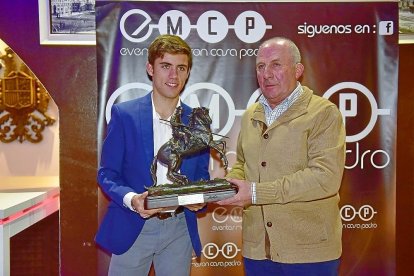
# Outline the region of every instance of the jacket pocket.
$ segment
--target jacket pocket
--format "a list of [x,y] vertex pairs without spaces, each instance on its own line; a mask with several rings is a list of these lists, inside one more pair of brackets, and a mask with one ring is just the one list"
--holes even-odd
[[262,215],[260,209],[256,210],[247,209],[243,211],[242,229],[243,233],[243,241],[250,242],[258,242],[262,240],[264,240],[264,232],[265,230],[263,224],[263,220]]
[[328,233],[326,227],[326,223],[323,217],[320,213],[316,212],[308,211],[290,211],[290,217],[291,219],[287,221],[288,228],[285,233],[288,235],[286,240],[290,240],[292,244],[303,247],[303,246],[312,248],[313,247],[320,247],[325,246],[329,242],[328,237]]

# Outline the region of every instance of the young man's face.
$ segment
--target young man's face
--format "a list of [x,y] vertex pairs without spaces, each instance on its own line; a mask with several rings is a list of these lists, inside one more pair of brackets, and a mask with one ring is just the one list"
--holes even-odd
[[153,85],[153,91],[157,96],[165,98],[173,99],[178,98],[181,91],[182,91],[189,76],[188,57],[184,54],[178,54],[174,55],[166,53],[163,58],[160,57],[156,58],[153,65],[147,63],[147,70],[148,74],[152,77]]

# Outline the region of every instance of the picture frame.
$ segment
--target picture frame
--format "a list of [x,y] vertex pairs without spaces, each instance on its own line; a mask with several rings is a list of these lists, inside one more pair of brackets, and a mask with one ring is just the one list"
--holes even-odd
[[414,44],[414,34],[399,34],[399,44]]
[[[40,44],[45,45],[96,45],[95,16],[94,14],[95,0],[90,0],[80,1],[72,0],[66,1],[66,7],[59,7],[60,2],[52,0],[38,0],[39,16],[39,30]],[[83,6],[82,6],[78,3],[83,3]]]
[[399,8],[399,44],[410,44],[414,43],[414,6],[411,5],[407,6],[402,6],[402,4]]

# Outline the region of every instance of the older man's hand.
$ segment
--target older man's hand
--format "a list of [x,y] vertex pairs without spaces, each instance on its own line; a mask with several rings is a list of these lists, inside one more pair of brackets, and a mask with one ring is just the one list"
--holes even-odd
[[228,178],[229,179],[225,179],[236,186],[237,186],[238,190],[237,194],[230,198],[226,199],[216,202],[217,204],[222,205],[235,205],[243,207],[249,205],[251,205],[252,201],[251,182],[245,180],[241,180]]

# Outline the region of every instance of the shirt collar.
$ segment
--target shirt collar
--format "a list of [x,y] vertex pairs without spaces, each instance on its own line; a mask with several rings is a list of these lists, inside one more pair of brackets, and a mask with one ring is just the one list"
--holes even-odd
[[[279,107],[280,106],[288,104],[289,106],[296,100],[303,90],[301,85],[300,82],[297,82],[297,86],[296,87],[288,97],[284,99],[281,103],[274,108],[273,109],[273,110]],[[264,96],[265,95],[261,94],[258,100],[264,107],[269,109],[272,110],[267,100]]]
[[[153,99],[153,93],[151,93],[151,99],[152,109],[153,119],[157,119],[157,120],[161,119],[161,118],[157,111],[156,111]],[[176,107],[182,106],[181,105],[181,99],[179,99],[179,101],[177,103]],[[172,115],[170,115],[167,120],[170,120],[171,116]]]

